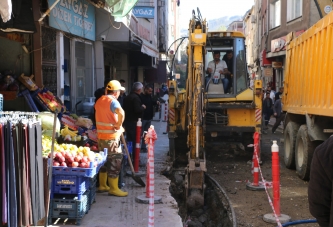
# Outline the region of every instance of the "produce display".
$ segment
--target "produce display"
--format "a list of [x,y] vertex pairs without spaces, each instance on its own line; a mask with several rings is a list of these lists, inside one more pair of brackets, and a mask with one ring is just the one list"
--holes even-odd
[[[63,129],[60,130],[60,133],[63,138],[64,141],[81,141],[82,137],[82,136],[77,134],[78,132],[77,130],[75,131],[70,130],[66,124]],[[83,140],[85,140],[88,138],[84,136],[83,135]]]
[[[90,168],[90,162],[94,162],[94,167],[96,167],[98,163],[102,161],[104,157],[98,153],[91,151],[90,147],[79,147],[75,145],[71,144],[61,144],[55,143],[54,147],[53,160],[53,166],[75,167],[86,168]],[[51,153],[52,138],[47,136],[43,136],[42,138],[43,156],[50,157]]]
[[42,102],[41,104],[45,105],[49,110],[53,112],[56,110],[58,110],[58,112],[61,112],[62,108],[64,108],[64,106],[59,101],[56,97],[57,96],[54,96],[52,92],[47,90],[48,89],[43,89],[42,91],[38,92],[36,98]]

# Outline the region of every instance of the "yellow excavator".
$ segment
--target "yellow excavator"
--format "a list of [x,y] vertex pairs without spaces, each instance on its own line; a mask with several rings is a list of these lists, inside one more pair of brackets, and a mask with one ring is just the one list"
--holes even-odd
[[[211,141],[243,143],[244,148],[249,144],[253,144],[253,135],[255,131],[261,134],[262,82],[256,78],[250,86],[246,60],[245,37],[241,32],[233,31],[226,31],[208,32],[207,21],[203,20],[198,9],[198,17],[193,11],[189,26],[189,32],[187,48],[188,59],[185,90],[180,90],[177,86],[177,80],[170,78],[168,82],[169,92],[169,113],[168,128],[169,146],[171,157],[175,160],[180,159],[182,155],[186,155],[187,161],[185,184],[185,190],[187,205],[193,208],[202,206],[204,202],[205,176],[207,169],[205,155],[205,145]],[[229,65],[229,87],[224,86],[223,81],[227,76],[215,70],[208,73],[207,69],[209,64],[213,59],[213,54],[219,53],[221,56],[232,53]]]

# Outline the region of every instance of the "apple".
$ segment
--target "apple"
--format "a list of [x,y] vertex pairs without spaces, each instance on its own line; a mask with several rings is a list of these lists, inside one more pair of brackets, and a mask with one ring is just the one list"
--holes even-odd
[[90,145],[91,144],[87,143],[83,146],[88,147],[90,147]]
[[61,166],[66,167],[67,167],[67,166],[66,162],[62,162],[61,165]]
[[82,157],[78,155],[79,156],[75,156],[74,159],[75,162],[80,162],[82,159]]
[[79,165],[79,167],[84,168],[86,168],[86,163],[85,162],[81,162]]
[[74,158],[73,157],[69,157],[67,160],[68,163],[73,163],[74,162]]
[[93,151],[97,151],[98,150],[96,146],[94,145],[89,148]]
[[88,162],[88,158],[85,156],[84,156],[81,161],[83,163],[87,163]]
[[65,157],[61,156],[62,157],[58,157],[59,163],[61,163],[65,162]]
[[56,161],[54,161],[53,164],[53,166],[60,166],[60,163]]
[[72,167],[78,167],[79,165],[79,163],[77,162],[72,162]]

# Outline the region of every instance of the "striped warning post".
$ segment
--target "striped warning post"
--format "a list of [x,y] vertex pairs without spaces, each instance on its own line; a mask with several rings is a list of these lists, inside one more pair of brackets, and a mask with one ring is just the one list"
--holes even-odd
[[154,227],[154,205],[155,201],[154,194],[154,144],[157,137],[156,133],[154,129],[154,126],[150,126],[148,130],[147,137],[146,135],[145,140],[148,140],[148,157],[147,172],[147,176],[146,197],[149,197],[149,210],[148,227]]
[[168,119],[168,102],[165,102],[164,107],[164,116],[163,120],[165,123]]
[[169,111],[169,120],[171,121],[175,121],[175,110],[170,108]]
[[255,110],[255,120],[256,122],[260,122],[262,117],[262,110],[258,108]]

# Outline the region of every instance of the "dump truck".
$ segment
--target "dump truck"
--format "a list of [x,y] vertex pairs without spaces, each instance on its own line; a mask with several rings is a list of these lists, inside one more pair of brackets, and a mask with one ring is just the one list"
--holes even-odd
[[[205,184],[204,177],[207,169],[205,157],[205,147],[208,142],[224,142],[241,143],[244,151],[248,144],[253,144],[253,136],[256,131],[261,135],[262,81],[257,78],[254,83],[254,87],[249,87],[244,36],[241,32],[233,31],[208,31],[207,20],[203,20],[198,9],[198,15],[193,14],[189,24],[189,32],[187,50],[188,55],[186,86],[184,90],[178,89],[177,79],[171,78],[168,83],[169,91],[169,109],[168,132],[170,153],[174,160],[179,160],[183,154],[187,154],[187,164],[185,180],[185,192],[188,206],[203,205]],[[233,53],[229,67],[231,87],[227,89],[222,82],[228,73],[216,70],[206,71],[213,59],[213,54],[220,53],[220,61],[226,53]]]
[[333,37],[332,33],[333,25],[333,11],[296,38],[293,32],[287,35],[286,58],[286,63],[284,85],[284,92],[282,96],[283,110],[286,114],[284,122],[284,162],[287,168],[296,168],[297,175],[304,180],[308,180],[309,178],[311,161],[315,148],[333,134],[333,65]]

